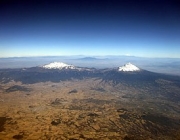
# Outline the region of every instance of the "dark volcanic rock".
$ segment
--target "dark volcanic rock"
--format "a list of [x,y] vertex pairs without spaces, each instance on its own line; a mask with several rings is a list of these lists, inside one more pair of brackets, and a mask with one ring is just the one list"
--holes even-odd
[[91,117],[95,117],[100,116],[98,114],[94,113],[90,113],[87,115]]
[[12,86],[7,89],[6,88],[6,92],[10,92],[21,91],[30,91],[30,89],[22,86],[17,85],[13,85],[15,86]]
[[75,88],[73,91],[72,89],[69,93],[69,94],[73,93],[77,93],[78,92]]
[[162,125],[165,126],[172,126],[172,122],[173,124],[172,120],[164,116],[158,115],[148,114],[143,115],[141,116],[144,120],[152,122],[156,124]]
[[131,140],[133,139],[127,136],[126,137],[125,135],[124,140]]
[[0,117],[0,131],[1,133],[4,129],[4,124],[5,124],[7,120],[11,120],[11,118],[4,117]]
[[16,139],[22,139],[23,137],[23,135],[14,135],[13,138]]
[[117,112],[124,113],[122,112],[127,112],[128,110],[124,108],[119,108],[121,109],[117,109]]
[[119,118],[128,119],[130,118],[129,114],[120,114],[119,116],[121,117]]
[[61,123],[61,119],[56,119],[52,121],[51,124],[56,126],[57,125]]
[[57,98],[56,97],[55,101],[54,101],[50,104],[55,105],[60,105],[61,103],[61,99]]
[[130,136],[126,136],[125,135],[124,140],[143,140],[143,139],[139,137]]

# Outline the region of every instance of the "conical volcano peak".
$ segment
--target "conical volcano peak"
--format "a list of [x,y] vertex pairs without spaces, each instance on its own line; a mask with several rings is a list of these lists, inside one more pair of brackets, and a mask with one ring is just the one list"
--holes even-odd
[[118,71],[140,71],[140,69],[136,66],[132,64],[130,62],[126,64],[125,65],[118,68]]

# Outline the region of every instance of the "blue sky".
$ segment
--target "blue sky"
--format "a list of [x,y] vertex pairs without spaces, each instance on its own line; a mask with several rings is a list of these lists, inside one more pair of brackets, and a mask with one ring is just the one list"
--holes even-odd
[[18,0],[13,1],[9,0],[8,2],[4,1],[0,2],[0,57],[43,56],[66,55],[128,55],[146,57],[171,57],[180,58],[180,11],[178,1],[160,1],[156,0],[146,1],[134,1],[130,0],[124,1],[109,0],[105,1],[92,0],[62,1],[64,0],[56,1],[41,0],[37,1],[31,0],[24,1]]

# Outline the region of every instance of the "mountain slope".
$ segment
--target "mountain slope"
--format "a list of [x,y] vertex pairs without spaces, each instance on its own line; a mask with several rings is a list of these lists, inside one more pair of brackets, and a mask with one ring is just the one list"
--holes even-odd
[[[176,85],[180,85],[180,78],[176,76],[174,76],[162,74],[155,73],[144,70],[138,68],[132,64],[129,63],[121,67],[114,69],[100,69],[82,68],[71,65],[66,64],[59,62],[55,62],[47,65],[45,65],[41,67],[35,67],[24,69],[1,69],[0,72],[0,81],[5,83],[10,81],[12,80],[16,81],[20,81],[23,83],[33,83],[50,81],[54,82],[58,82],[66,80],[76,79],[91,78],[97,78],[102,79],[102,82],[107,82],[111,81],[114,84],[125,83],[134,86],[140,86],[140,87],[144,86],[144,87],[149,84],[156,86],[157,86],[157,82],[155,82],[159,79],[163,79],[171,81]],[[118,70],[122,68],[122,71]]]

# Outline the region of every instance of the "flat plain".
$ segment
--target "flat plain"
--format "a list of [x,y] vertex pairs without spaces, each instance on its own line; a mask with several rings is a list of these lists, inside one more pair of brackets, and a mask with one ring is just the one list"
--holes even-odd
[[49,139],[62,139],[77,140],[79,139],[84,140],[104,139],[110,140],[114,139],[121,140],[139,140],[147,139],[151,140],[155,139],[164,140],[162,139],[173,140],[179,139],[180,127],[179,117],[180,115],[179,101],[166,100],[167,95],[163,92],[173,89],[176,94],[171,95],[179,97],[180,91],[180,87],[176,86],[171,87],[170,81],[167,81],[160,79],[155,82],[163,86],[158,90],[160,91],[151,89],[151,86],[144,88],[138,88],[121,83],[115,85],[110,82],[103,82],[102,80],[95,78],[86,78],[82,80],[70,80],[53,83],[54,82],[43,82],[31,84],[23,84],[20,82],[11,81],[5,84],[1,83],[0,90],[0,139],[32,139],[30,140],[40,139],[44,140]]

